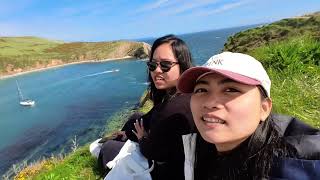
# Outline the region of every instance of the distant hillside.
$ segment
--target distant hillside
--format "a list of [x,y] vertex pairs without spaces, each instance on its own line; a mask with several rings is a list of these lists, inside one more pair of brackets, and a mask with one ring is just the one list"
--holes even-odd
[[228,38],[227,42],[225,43],[224,50],[234,52],[247,52],[253,49],[262,45],[271,43],[277,41],[285,40],[292,37],[304,35],[309,34],[316,39],[320,39],[320,12],[315,13],[302,16],[285,19],[266,25],[257,28],[251,29],[238,33],[233,36]]
[[67,43],[49,40],[36,37],[0,37],[0,75],[8,75],[31,70],[48,67],[74,62],[95,60],[96,61],[106,59],[111,59],[132,57],[139,58],[146,58],[148,54],[149,45],[141,42],[118,41],[106,42],[77,42]]

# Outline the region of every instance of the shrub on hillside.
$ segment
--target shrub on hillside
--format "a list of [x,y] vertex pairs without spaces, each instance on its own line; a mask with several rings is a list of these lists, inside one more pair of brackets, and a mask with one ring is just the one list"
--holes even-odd
[[301,119],[305,122],[319,128],[320,124],[319,120],[320,114],[320,83],[319,85],[320,77],[320,67],[319,63],[320,57],[320,42],[308,36],[302,36],[304,37],[293,38],[289,40],[270,44],[256,49],[250,52],[251,55],[262,61],[267,70],[272,82],[272,88],[271,92],[274,106],[274,112],[279,113],[292,115]]
[[264,65],[268,68],[272,68],[279,71],[284,71],[297,72],[308,73],[314,67],[320,67],[320,42],[309,36],[302,36],[302,37],[290,39],[290,40],[279,42],[263,47],[256,49],[253,54],[255,56],[262,60]]

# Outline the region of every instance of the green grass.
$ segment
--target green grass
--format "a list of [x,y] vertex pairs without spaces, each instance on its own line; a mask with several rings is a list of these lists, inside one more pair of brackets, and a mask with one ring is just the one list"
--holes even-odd
[[320,124],[319,120],[320,114],[320,64],[319,65],[320,57],[320,42],[307,35],[305,36],[294,38],[284,41],[275,43],[258,48],[250,52],[249,53],[256,58],[262,61],[267,70],[272,82],[271,96],[272,96],[274,107],[274,112],[296,116],[305,122],[315,127],[320,128]]
[[9,56],[13,56],[34,55],[43,54],[44,50],[47,49],[57,46],[57,45],[63,43],[56,41],[52,41],[45,39],[34,37],[0,37],[0,56],[8,57]]
[[320,24],[320,12],[319,12],[301,17],[284,19],[270,24],[265,25],[255,28],[243,31],[238,33],[233,36],[230,36],[225,44],[224,48],[226,51],[247,53],[259,47],[270,43],[277,42],[293,37],[298,37],[302,35],[308,34],[316,39],[320,39],[320,30],[319,32]]
[[58,61],[61,63],[67,63],[88,60],[99,60],[113,58],[121,58],[127,56],[139,56],[144,53],[143,44],[138,42],[123,41],[101,42],[79,42],[65,43],[56,41],[52,41],[35,37],[0,37],[0,74],[8,74],[12,73],[13,69],[17,69],[28,70],[40,65],[44,68],[53,61]]
[[153,106],[153,102],[151,101],[149,96],[148,91],[145,91],[141,97],[139,102],[140,106],[139,111],[145,114],[146,113],[150,111]]
[[98,179],[102,179],[101,175],[99,175],[96,160],[95,158],[91,156],[90,152],[88,150],[89,146],[84,146],[76,151],[75,153],[71,154],[65,158],[63,160],[52,165],[52,167],[47,170],[45,170],[33,177],[30,177],[30,179],[39,180],[60,180],[66,179],[64,180],[75,179],[81,179],[85,180]]

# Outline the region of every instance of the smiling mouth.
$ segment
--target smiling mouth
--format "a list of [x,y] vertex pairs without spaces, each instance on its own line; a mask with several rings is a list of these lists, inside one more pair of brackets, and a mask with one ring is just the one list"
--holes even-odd
[[155,80],[164,80],[164,78],[160,77],[156,77]]
[[207,123],[212,123],[225,124],[226,122],[226,121],[214,118],[202,117],[201,119]]

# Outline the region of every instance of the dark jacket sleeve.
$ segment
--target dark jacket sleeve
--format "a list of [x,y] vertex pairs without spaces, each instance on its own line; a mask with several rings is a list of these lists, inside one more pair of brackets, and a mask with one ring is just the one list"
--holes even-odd
[[143,123],[146,130],[149,131],[150,127],[150,121],[153,110],[152,108],[147,114],[143,115],[141,113],[141,116],[137,116],[133,118],[129,118],[122,129],[122,131],[125,131],[125,133],[128,139],[132,140],[130,141],[138,142],[138,140],[136,136],[132,131],[133,129],[135,132],[135,128],[134,124],[138,118],[140,121],[141,117],[143,119]]
[[320,160],[308,160],[304,159],[286,158],[279,158],[277,159],[276,159],[272,168],[270,180],[275,179],[281,179],[300,180],[316,180],[320,179]]
[[290,144],[297,150],[297,157],[290,157],[275,158],[273,164],[272,171],[270,179],[279,179],[302,180],[307,180],[320,179],[320,133],[319,129],[310,126],[301,121],[297,118],[283,115],[273,115],[273,121],[277,126],[279,130],[280,135]]
[[319,160],[320,158],[320,133],[319,129],[310,126],[306,124],[297,118],[278,114],[279,115],[273,115],[273,120],[279,129],[279,131],[280,135],[284,137],[285,140],[293,146],[294,146],[298,153],[298,157],[296,158],[303,159],[315,159]]
[[182,138],[181,135],[190,132],[190,126],[187,119],[184,115],[180,114],[175,114],[163,120],[156,123],[150,131],[149,137],[142,139],[139,143],[141,152],[146,158],[151,159],[162,162],[166,162],[170,160],[183,160],[184,158]]

